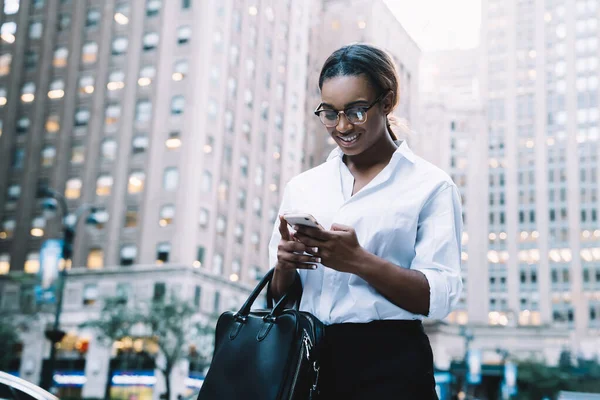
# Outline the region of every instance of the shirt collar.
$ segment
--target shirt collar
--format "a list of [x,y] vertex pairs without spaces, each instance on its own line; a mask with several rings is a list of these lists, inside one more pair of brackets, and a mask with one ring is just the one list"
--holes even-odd
[[[399,157],[400,156],[406,158],[409,162],[414,163],[415,161],[415,155],[410,148],[406,140],[396,140],[395,142],[398,147],[394,153],[393,158]],[[337,157],[343,157],[343,153],[339,146],[336,146],[330,153],[327,158],[327,162]]]

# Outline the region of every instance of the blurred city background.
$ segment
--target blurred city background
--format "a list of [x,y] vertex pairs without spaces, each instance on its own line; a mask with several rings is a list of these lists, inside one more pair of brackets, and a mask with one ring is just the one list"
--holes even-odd
[[598,222],[599,118],[599,0],[595,0],[163,0],[0,0],[0,369],[53,391],[64,399],[176,400],[197,393],[212,356],[212,329],[220,312],[237,309],[269,266],[267,250],[283,187],[291,177],[324,161],[334,144],[312,111],[321,101],[317,83],[320,67],[330,52],[350,42],[367,42],[386,49],[397,63],[402,94],[395,115],[405,122],[404,137],[417,154],[446,170],[461,189],[464,214],[462,271],[465,287],[458,308],[443,321],[425,321],[434,353],[438,394],[441,399],[555,399],[559,391],[600,392],[600,231]]

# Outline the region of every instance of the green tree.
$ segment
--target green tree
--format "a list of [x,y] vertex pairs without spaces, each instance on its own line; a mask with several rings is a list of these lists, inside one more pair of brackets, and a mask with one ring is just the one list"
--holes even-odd
[[[109,297],[104,299],[104,304],[98,319],[86,322],[80,327],[90,328],[96,331],[99,340],[105,345],[110,346],[116,341],[122,338],[130,335],[132,327],[135,322],[136,313],[133,309],[127,306],[127,301],[121,297]],[[111,377],[111,370],[109,365],[104,397],[106,400],[110,399]]]
[[203,323],[196,309],[188,302],[180,299],[174,293],[170,298],[143,304],[137,311],[136,322],[143,325],[155,341],[162,356],[162,363],[158,363],[157,367],[164,376],[166,389],[165,398],[171,400],[171,374],[178,361],[188,357],[190,345],[195,344],[200,351],[196,356],[195,362],[198,362],[198,357],[203,358],[206,364],[212,354],[213,322]]

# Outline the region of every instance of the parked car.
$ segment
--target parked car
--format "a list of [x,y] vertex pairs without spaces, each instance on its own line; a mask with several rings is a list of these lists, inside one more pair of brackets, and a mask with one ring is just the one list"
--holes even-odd
[[0,400],[59,400],[59,398],[45,390],[25,380],[7,373],[0,371]]

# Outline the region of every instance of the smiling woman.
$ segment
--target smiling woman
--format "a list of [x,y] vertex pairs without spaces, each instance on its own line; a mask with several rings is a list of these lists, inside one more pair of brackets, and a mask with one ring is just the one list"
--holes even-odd
[[321,102],[315,111],[326,131],[337,145],[325,163],[293,178],[285,188],[279,213],[298,212],[311,214],[319,221],[320,227],[294,226],[291,233],[284,217],[275,225],[269,248],[270,261],[275,270],[270,290],[277,299],[293,284],[298,270],[303,289],[300,310],[313,314],[325,324],[325,342],[321,351],[320,389],[323,398],[436,399],[432,351],[421,322],[424,317],[443,319],[458,301],[462,287],[460,273],[461,251],[461,204],[457,188],[446,173],[412,153],[406,142],[396,140],[389,117],[398,102],[399,92],[395,64],[385,51],[365,44],[353,44],[335,51],[325,62],[320,75]]

